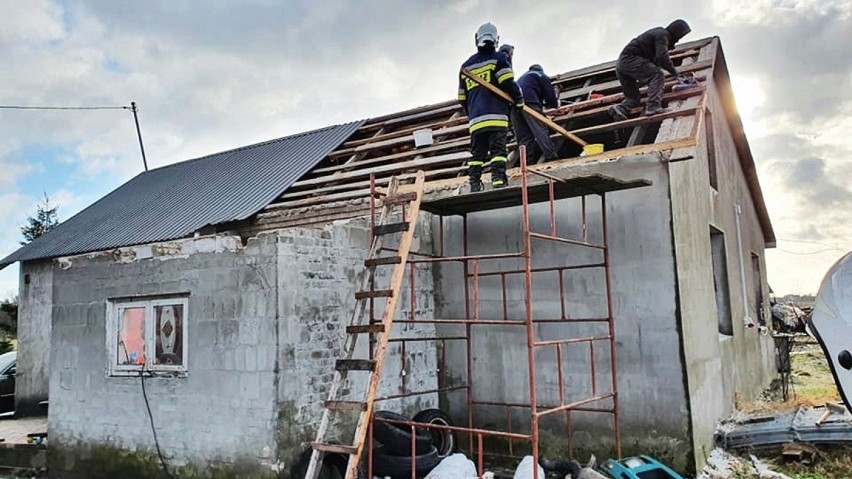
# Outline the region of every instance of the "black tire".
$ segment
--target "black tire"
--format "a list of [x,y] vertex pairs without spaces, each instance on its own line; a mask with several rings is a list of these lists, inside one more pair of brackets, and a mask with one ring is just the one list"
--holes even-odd
[[[432,429],[428,430],[432,438],[432,444],[437,449],[439,458],[444,458],[454,453],[457,448],[457,437],[455,431],[447,430]],[[438,409],[426,409],[416,414],[411,420],[415,422],[440,425],[450,426],[454,425],[447,414]]]
[[[404,456],[392,455],[382,446],[376,446],[372,452],[372,475],[379,477],[390,477],[393,479],[408,479],[411,477],[412,459],[410,455]],[[443,460],[438,456],[437,450],[432,446],[427,453],[415,456],[416,477],[420,478],[424,477]],[[365,451],[365,458],[368,452]]]
[[[344,479],[348,462],[348,455],[337,453],[326,453],[317,479]],[[291,479],[304,479],[307,474],[308,465],[314,449],[310,447],[303,451],[291,470]],[[362,468],[358,468],[357,479],[365,479],[365,474]],[[329,443],[337,444],[336,440]]]
[[[401,456],[410,456],[412,452],[411,447],[412,436],[410,427],[396,424],[374,421],[373,424],[373,436],[375,440],[384,446],[384,450],[387,454]],[[429,431],[421,428],[416,430],[415,443],[415,454],[419,455],[429,453],[432,447],[432,437]],[[409,421],[409,418],[389,411],[375,411],[374,418],[386,419],[400,421]]]

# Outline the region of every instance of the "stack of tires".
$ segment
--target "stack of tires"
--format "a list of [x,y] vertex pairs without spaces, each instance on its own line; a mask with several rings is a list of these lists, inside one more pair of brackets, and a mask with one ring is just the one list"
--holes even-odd
[[[424,477],[446,457],[455,452],[456,438],[452,431],[420,428],[416,430],[412,441],[412,427],[380,421],[373,421],[373,437],[379,445],[372,448],[372,470],[373,476],[397,479],[407,479],[411,477],[412,463],[418,477]],[[437,409],[427,409],[410,418],[388,411],[376,411],[373,418],[397,421],[409,421],[448,426],[452,425],[447,415]]]
[[[373,437],[378,444],[372,446],[372,473],[374,477],[398,479],[410,479],[412,467],[412,434],[411,427],[379,421],[373,421]],[[417,477],[423,478],[446,457],[456,452],[456,434],[448,430],[417,428],[414,440],[414,464]],[[396,421],[411,421],[428,424],[452,426],[449,417],[439,409],[427,409],[410,418],[388,411],[378,411],[374,413],[374,418]],[[345,454],[329,453],[324,456],[318,479],[344,479],[348,458]],[[304,479],[313,449],[309,448],[302,453],[291,471],[291,477]],[[359,470],[359,478],[366,476],[368,451],[365,447],[362,459],[362,466]]]

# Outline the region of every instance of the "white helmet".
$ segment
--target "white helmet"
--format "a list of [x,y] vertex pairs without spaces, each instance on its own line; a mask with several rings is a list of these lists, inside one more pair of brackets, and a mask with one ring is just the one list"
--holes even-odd
[[491,42],[496,47],[499,42],[499,37],[496,26],[490,23],[485,23],[479,27],[475,35],[476,45],[478,47],[484,47],[486,42]]

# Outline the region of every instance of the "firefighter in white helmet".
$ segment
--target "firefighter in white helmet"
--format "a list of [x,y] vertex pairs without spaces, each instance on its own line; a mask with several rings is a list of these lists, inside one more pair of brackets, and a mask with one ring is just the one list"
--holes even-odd
[[468,172],[471,191],[480,191],[483,187],[481,177],[484,165],[490,164],[492,187],[502,187],[508,184],[506,173],[507,151],[506,147],[511,107],[522,108],[524,104],[522,92],[515,80],[514,74],[505,54],[496,51],[499,39],[496,27],[490,23],[484,23],[477,31],[475,37],[477,52],[462,64],[462,68],[505,91],[514,101],[514,105],[510,105],[504,100],[460,72],[458,99],[469,118],[469,131],[471,135],[471,158],[468,162]]

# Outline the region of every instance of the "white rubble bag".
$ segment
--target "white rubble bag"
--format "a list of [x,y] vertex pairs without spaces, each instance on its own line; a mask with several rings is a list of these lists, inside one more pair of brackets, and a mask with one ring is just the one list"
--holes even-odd
[[456,453],[445,458],[433,469],[429,472],[425,479],[473,479],[478,477],[476,465],[462,453]]
[[833,266],[825,276],[820,287],[808,326],[822,347],[841,396],[847,408],[852,412],[852,253],[848,253]]
[[513,479],[534,479],[534,472],[533,467],[537,467],[538,471],[538,479],[545,479],[545,471],[532,456],[525,456],[516,469]]

